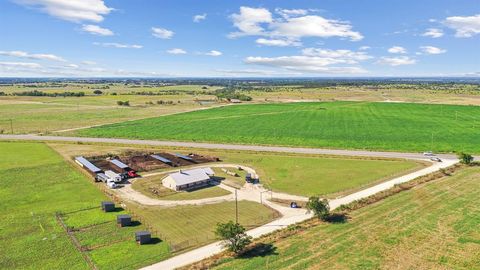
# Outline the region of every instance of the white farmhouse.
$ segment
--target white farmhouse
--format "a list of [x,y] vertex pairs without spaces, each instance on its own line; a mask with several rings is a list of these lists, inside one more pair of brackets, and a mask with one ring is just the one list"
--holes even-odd
[[162,181],[163,186],[171,189],[177,191],[195,188],[207,185],[210,181],[212,176],[214,175],[214,171],[208,167],[206,168],[202,168],[187,170],[182,170],[178,172],[167,175]]

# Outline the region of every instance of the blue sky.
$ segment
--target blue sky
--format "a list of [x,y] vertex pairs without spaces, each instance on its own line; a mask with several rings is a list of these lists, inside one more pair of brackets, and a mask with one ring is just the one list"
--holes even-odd
[[132,76],[162,77],[183,76],[271,77],[316,76],[320,77],[345,76],[480,76],[480,0],[392,0],[252,1],[116,0],[0,0],[0,76],[11,77],[96,76],[100,77],[115,76],[121,77]]

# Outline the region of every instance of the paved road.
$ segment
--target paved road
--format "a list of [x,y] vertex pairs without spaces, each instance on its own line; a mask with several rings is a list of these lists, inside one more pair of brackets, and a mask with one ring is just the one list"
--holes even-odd
[[[393,158],[416,159],[424,159],[425,157],[420,153],[385,152],[360,150],[341,150],[331,149],[311,148],[291,147],[271,146],[249,145],[224,144],[210,143],[185,142],[169,141],[147,140],[108,138],[71,137],[57,136],[42,136],[30,134],[31,135],[4,135],[0,135],[0,140],[23,140],[46,141],[90,142],[99,143],[111,143],[137,145],[167,146],[174,147],[185,147],[211,149],[236,150],[258,151],[271,152],[282,152],[289,153],[312,154],[334,155],[347,156],[363,156],[372,157]],[[456,158],[455,155],[447,154],[442,154],[437,156],[444,159],[452,159]]]

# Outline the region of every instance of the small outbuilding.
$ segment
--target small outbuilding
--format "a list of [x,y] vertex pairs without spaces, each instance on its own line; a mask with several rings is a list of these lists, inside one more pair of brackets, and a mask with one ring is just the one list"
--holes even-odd
[[117,216],[117,223],[120,227],[124,227],[132,225],[131,224],[131,217],[130,215],[122,214]]
[[147,231],[137,231],[139,232],[135,232],[135,239],[138,244],[140,244],[140,245],[149,243],[151,240],[151,233]]
[[113,212],[115,209],[115,204],[113,202],[107,201],[102,201],[101,206],[103,211],[106,212]]

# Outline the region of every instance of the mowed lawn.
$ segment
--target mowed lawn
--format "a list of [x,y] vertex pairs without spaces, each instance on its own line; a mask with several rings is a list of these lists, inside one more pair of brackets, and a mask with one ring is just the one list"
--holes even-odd
[[[2,245],[0,255],[0,269],[90,269],[56,220],[55,212],[64,212],[67,225],[77,228],[86,227],[108,221],[110,225],[98,230],[94,228],[90,230],[91,235],[80,233],[81,243],[87,245],[93,241],[105,246],[88,252],[100,269],[134,269],[140,266],[155,262],[169,255],[168,245],[162,242],[154,245],[138,246],[135,242],[131,231],[121,230],[114,224],[115,214],[104,214],[98,207],[100,202],[108,199],[83,175],[76,170],[45,144],[33,143],[0,142],[0,151],[2,155],[0,162],[0,220],[0,238]],[[110,244],[111,239],[98,240],[98,235],[119,236],[121,241],[114,245]],[[145,229],[141,224],[137,229]]]
[[102,126],[77,132],[84,136],[113,137],[197,141],[231,143],[281,145],[316,147],[410,151],[424,151],[428,150],[445,152],[460,151],[480,153],[480,111],[480,107],[474,106],[439,105],[404,103],[341,102],[319,102],[311,103],[262,104],[230,106],[180,114]]
[[[141,206],[134,204],[129,206],[137,213],[141,214],[150,225],[167,241],[172,244],[173,248],[180,245],[184,248],[197,246],[211,242],[216,240],[214,233],[217,223],[222,222],[235,221],[235,201],[201,205],[191,205],[166,208],[151,206]],[[249,229],[265,224],[279,216],[271,209],[261,204],[249,201],[238,201],[238,222]]]
[[246,259],[229,259],[214,269],[344,269],[479,269],[480,263],[480,197],[478,192],[480,188],[480,168],[474,166],[451,176],[395,195],[380,202],[352,212],[347,223],[329,224],[325,223],[273,243],[274,249],[272,253]]
[[273,190],[291,194],[308,196],[317,195],[330,195],[350,192],[380,181],[395,177],[413,170],[422,168],[423,164],[408,160],[375,160],[334,157],[294,156],[283,156],[263,154],[257,156],[252,156],[254,165],[261,177],[261,182],[267,187]]

